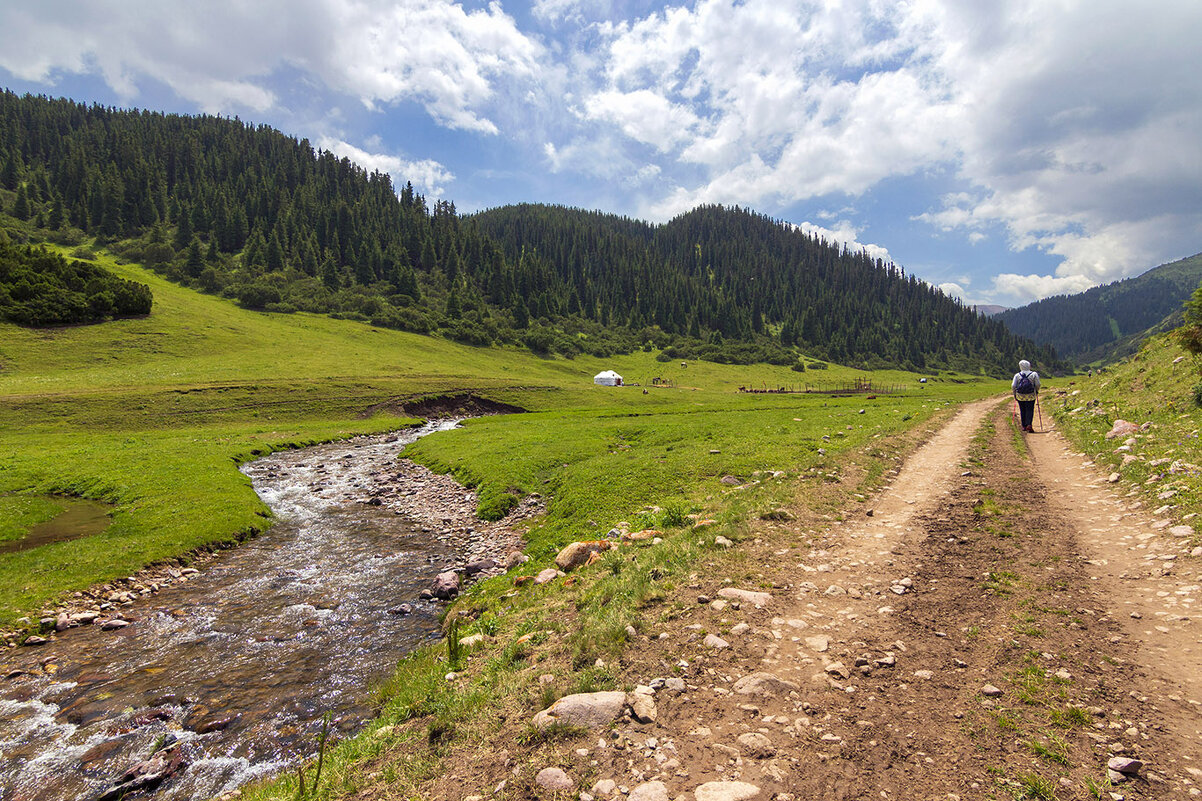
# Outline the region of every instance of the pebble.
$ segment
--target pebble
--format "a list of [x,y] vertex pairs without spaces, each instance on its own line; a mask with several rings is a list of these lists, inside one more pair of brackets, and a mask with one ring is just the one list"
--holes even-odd
[[669,801],[670,797],[666,785],[660,781],[650,781],[641,784],[632,789],[628,797],[628,801]]
[[987,684],[982,687],[981,692],[985,697],[997,697],[1002,695],[1003,691],[999,688],[991,684]]
[[782,679],[774,674],[766,672],[758,672],[739,679],[733,686],[733,691],[738,694],[763,696],[768,697],[796,690],[800,687],[795,683]]

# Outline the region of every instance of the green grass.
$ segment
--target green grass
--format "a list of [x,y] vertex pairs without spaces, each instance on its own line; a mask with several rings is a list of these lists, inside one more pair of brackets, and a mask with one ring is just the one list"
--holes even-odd
[[66,505],[64,501],[43,496],[0,496],[0,542],[16,540],[24,536],[31,528],[39,523],[52,519],[64,509]]
[[[1106,469],[1116,470],[1142,497],[1150,509],[1169,504],[1176,519],[1202,510],[1202,419],[1202,413],[1194,399],[1192,388],[1199,382],[1202,365],[1179,346],[1171,334],[1148,339],[1137,354],[1088,378],[1080,376],[1061,393],[1044,398],[1045,412],[1051,410],[1061,431],[1076,447]],[[1136,442],[1129,452],[1138,458],[1122,466],[1123,452],[1117,450],[1127,438],[1104,439],[1116,418],[1150,425],[1150,430],[1134,435]],[[1173,492],[1171,499],[1158,499],[1159,493]]]

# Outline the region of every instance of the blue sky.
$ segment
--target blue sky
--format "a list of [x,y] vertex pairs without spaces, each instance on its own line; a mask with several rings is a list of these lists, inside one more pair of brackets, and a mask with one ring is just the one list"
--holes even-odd
[[820,2],[705,0],[681,3],[538,0],[530,3],[349,0],[76,0],[0,6],[0,86],[117,106],[229,115],[267,124],[414,185],[467,211],[525,201],[567,204],[662,222],[700,203],[739,204],[882,255],[967,302],[1019,305],[1047,295],[1079,291],[1202,251],[1202,87],[1202,3],[1047,0],[827,0]]

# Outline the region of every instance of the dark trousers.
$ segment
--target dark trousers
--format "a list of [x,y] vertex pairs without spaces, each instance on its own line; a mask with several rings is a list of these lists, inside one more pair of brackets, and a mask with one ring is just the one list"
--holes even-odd
[[1017,400],[1019,408],[1021,425],[1024,429],[1032,426],[1035,408],[1035,400]]

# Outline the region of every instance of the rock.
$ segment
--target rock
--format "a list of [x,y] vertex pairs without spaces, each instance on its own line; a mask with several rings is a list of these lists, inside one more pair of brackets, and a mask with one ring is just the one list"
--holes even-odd
[[733,547],[734,543],[726,537],[720,535],[715,537],[714,544],[719,547],[725,548],[729,548]]
[[720,483],[727,486],[738,486],[741,482],[735,477],[731,475],[725,475],[720,479]]
[[1128,777],[1137,775],[1144,765],[1141,760],[1135,758],[1123,757],[1111,757],[1107,763],[1108,769],[1123,774]]
[[981,694],[987,697],[997,697],[1002,695],[1003,691],[999,688],[991,684],[987,684],[982,687]]
[[703,645],[708,648],[720,650],[729,647],[729,643],[725,640],[711,633],[704,638]]
[[1126,436],[1141,430],[1141,427],[1137,424],[1120,419],[1116,419],[1113,424],[1112,429],[1104,436],[1108,440],[1121,436]]
[[893,667],[896,663],[896,657],[892,654],[886,654],[886,655],[873,661],[878,667],[885,668]]
[[840,660],[827,665],[824,669],[824,671],[829,674],[839,678],[846,679],[850,677],[850,672]]
[[829,647],[829,638],[825,635],[817,635],[805,638],[805,642],[808,647],[816,652],[826,652]]
[[617,785],[615,781],[611,779],[603,779],[596,782],[590,790],[591,794],[602,796],[609,796],[613,794],[617,791]]
[[554,568],[547,568],[537,574],[533,579],[533,583],[537,585],[546,584],[561,575],[559,571]]
[[630,708],[632,716],[639,724],[650,724],[657,721],[657,709],[653,699],[649,694],[635,692],[626,694],[626,703]]
[[101,625],[101,629],[107,631],[121,629],[130,625],[130,622],[120,619],[111,619],[106,621]]
[[1188,537],[1194,535],[1194,530],[1192,526],[1186,525],[1177,525],[1169,528],[1167,533],[1172,536],[1177,537]]
[[748,732],[738,736],[737,742],[743,752],[756,759],[764,759],[776,755],[776,748],[768,737],[758,732]]
[[497,567],[498,563],[493,558],[485,558],[471,561],[464,566],[464,574],[469,577],[475,576],[480,573]]
[[475,633],[464,637],[459,640],[460,646],[470,649],[484,642],[486,639],[485,635],[481,633]]
[[529,557],[520,551],[515,550],[509,552],[506,557],[505,564],[507,570],[511,570],[529,561]]
[[653,540],[662,535],[661,531],[653,529],[645,529],[640,531],[627,534],[621,536],[622,542],[636,542]]
[[745,590],[729,587],[725,587],[717,591],[717,595],[721,598],[738,601],[742,603],[749,603],[758,608],[764,607],[770,604],[772,600],[772,596],[766,592]]
[[446,571],[438,574],[431,588],[431,592],[433,597],[445,600],[458,595],[460,588],[460,578],[459,574],[452,571]]
[[196,726],[195,731],[199,734],[206,734],[224,730],[234,723],[241,715],[229,715],[202,722],[200,725]]
[[694,790],[694,798],[698,801],[744,801],[760,796],[760,787],[744,782],[725,782],[719,781],[702,784]]
[[596,540],[594,541],[583,541],[570,543],[557,555],[555,562],[559,569],[568,572],[585,564],[594,554],[606,551],[615,546],[612,542],[605,540]]
[[650,781],[637,786],[632,790],[627,798],[627,801],[670,801],[670,797],[666,785],[660,781]]
[[921,680],[930,680],[934,675],[933,671],[924,669],[913,671],[913,675],[917,678]]
[[545,710],[541,711],[534,716],[532,723],[536,728],[544,729],[556,723],[594,728],[608,725],[620,716],[626,704],[626,693],[619,691],[603,691],[591,693],[579,693],[562,697]]
[[118,780],[118,784],[95,796],[96,801],[114,801],[139,792],[148,792],[159,786],[162,782],[178,773],[188,766],[188,761],[171,749],[166,749],[155,754],[150,758],[134,765],[125,771]]
[[1107,478],[1107,483],[1116,483],[1121,480],[1121,474],[1117,472],[1112,472]]
[[535,777],[535,783],[539,786],[550,791],[570,791],[574,789],[574,783],[571,779],[562,769],[554,767],[549,767],[541,770]]
[[733,686],[733,691],[738,694],[768,697],[797,690],[798,684],[780,678],[774,674],[766,672],[758,672],[739,679]]
[[751,626],[745,622],[737,624],[731,628],[731,634],[738,635],[744,634],[751,630]]
[[403,603],[388,610],[388,614],[403,615],[401,616],[412,614],[415,608],[410,604],[406,603]]
[[679,694],[685,692],[686,686],[684,680],[678,677],[672,677],[664,680],[664,689],[670,692]]

